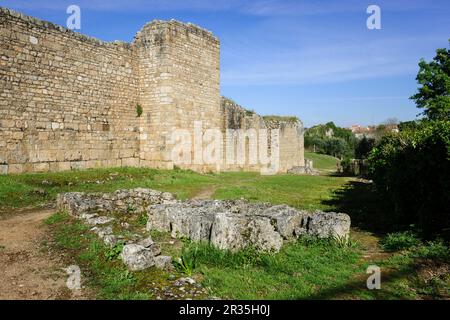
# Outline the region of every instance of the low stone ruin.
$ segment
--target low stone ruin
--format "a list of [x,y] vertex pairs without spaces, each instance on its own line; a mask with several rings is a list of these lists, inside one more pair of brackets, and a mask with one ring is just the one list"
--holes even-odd
[[305,165],[303,166],[295,166],[288,170],[287,172],[288,174],[301,175],[318,175],[321,173],[313,167],[313,161],[308,159],[305,159]]
[[261,203],[252,203],[242,200],[189,200],[170,203],[156,204],[149,206],[147,210],[149,219],[147,225],[147,231],[155,230],[171,232],[173,237],[183,236],[195,241],[206,241],[221,249],[236,250],[251,246],[264,251],[280,251],[284,240],[296,239],[303,235],[308,235],[320,238],[346,238],[349,232],[350,224],[350,218],[346,214],[300,211],[285,205],[273,205]]
[[161,250],[158,244],[153,241],[149,234],[135,233],[127,237],[119,235],[118,232],[114,233],[113,227],[126,229],[130,227],[127,222],[121,223],[117,226],[117,216],[124,216],[137,215],[146,213],[147,207],[151,204],[159,204],[175,202],[173,195],[169,193],[165,193],[153,190],[140,189],[123,190],[119,190],[113,193],[86,193],[76,192],[59,194],[57,200],[57,207],[75,217],[84,221],[84,223],[92,227],[91,231],[95,232],[103,241],[107,245],[112,247],[120,242],[124,243],[123,249],[120,256],[126,266],[133,271],[143,270],[154,266],[161,269],[172,269],[172,257],[161,255]]
[[[121,257],[130,270],[140,270],[153,266],[166,269],[171,267],[172,257],[162,256],[158,244],[154,243],[148,233],[153,230],[171,233],[172,237],[186,237],[194,241],[203,241],[219,248],[235,251],[251,246],[259,250],[276,252],[280,250],[285,240],[296,239],[305,235],[321,238],[330,238],[347,239],[350,227],[350,216],[340,213],[327,213],[319,211],[311,212],[295,209],[286,205],[272,205],[264,203],[253,203],[243,200],[190,200],[184,201],[176,200],[172,194],[140,188],[129,190],[119,190],[113,193],[66,193],[58,195],[58,209],[66,211],[73,216],[83,220],[110,247],[121,241],[125,243]],[[137,215],[146,214],[148,218],[145,230],[126,239],[112,232],[119,227],[127,227],[124,223],[118,224],[116,219],[123,215]]]

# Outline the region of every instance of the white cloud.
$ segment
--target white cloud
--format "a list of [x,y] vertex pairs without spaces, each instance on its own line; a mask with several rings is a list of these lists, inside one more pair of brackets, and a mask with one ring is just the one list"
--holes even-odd
[[[284,35],[278,32],[274,35],[265,34],[263,38],[255,39],[252,32],[247,33],[243,32],[237,39],[222,42],[222,49],[223,55],[222,82],[226,85],[263,85],[328,83],[403,75],[416,75],[418,68],[417,63],[421,57],[428,58],[434,54],[434,50],[428,49],[438,47],[446,37],[437,35],[432,37],[395,35],[391,36],[385,35],[374,40],[368,40],[363,33],[329,34],[327,39],[323,39],[315,36],[315,30],[310,34],[306,33],[293,41],[291,34],[286,31]],[[273,45],[271,37],[278,37],[279,43]]]

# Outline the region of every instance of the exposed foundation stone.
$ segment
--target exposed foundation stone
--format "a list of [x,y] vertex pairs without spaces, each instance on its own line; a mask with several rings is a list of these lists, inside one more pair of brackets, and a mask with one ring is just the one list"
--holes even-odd
[[[103,225],[114,220],[108,217],[108,213],[129,215],[145,213],[148,217],[146,229],[148,233],[153,230],[171,233],[173,237],[186,237],[194,241],[207,242],[216,247],[234,251],[249,247],[253,247],[262,251],[279,251],[285,241],[294,240],[306,235],[321,238],[333,238],[341,240],[347,239],[350,229],[350,217],[342,213],[324,212],[318,211],[312,212],[295,209],[286,205],[272,205],[265,203],[252,203],[242,200],[196,200],[178,201],[170,194],[148,189],[135,189],[133,190],[120,190],[110,194],[65,193],[58,196],[58,208],[67,211],[74,216],[84,219],[88,225],[96,225],[97,232],[101,238],[111,234],[111,230]],[[158,256],[161,252],[158,245],[152,242],[152,238],[143,238],[132,243],[146,249],[137,250],[134,246],[130,252],[142,254],[142,259],[148,255]],[[158,265],[162,265],[164,261],[158,261]]]

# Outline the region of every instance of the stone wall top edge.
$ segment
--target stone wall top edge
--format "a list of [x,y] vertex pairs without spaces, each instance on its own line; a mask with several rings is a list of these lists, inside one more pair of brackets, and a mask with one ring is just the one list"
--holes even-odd
[[[302,121],[297,118],[297,121],[287,120],[283,120],[283,118],[290,118],[288,117],[279,117],[279,119],[268,119],[263,116],[251,111],[246,110],[246,109],[232,100],[226,97],[221,96],[221,103],[222,107],[232,110],[235,112],[239,112],[245,114],[249,116],[257,117],[264,121],[268,126],[273,128],[282,126],[287,127],[302,127],[303,125]],[[271,118],[277,118],[275,116]],[[251,115],[247,114],[251,113]]]
[[30,16],[26,15],[15,10],[0,6],[0,16],[10,16],[28,23],[41,27],[55,30],[60,32],[69,34],[72,36],[81,40],[102,46],[111,47],[123,46],[129,49],[139,36],[140,33],[151,26],[166,26],[171,25],[180,28],[186,29],[188,32],[197,34],[211,41],[218,43],[220,42],[218,38],[214,36],[212,32],[191,23],[184,23],[174,19],[168,20],[154,20],[146,24],[136,35],[132,43],[121,41],[110,41],[112,42],[105,41],[86,35],[74,31],[67,28],[48,21],[43,20]]
[[27,23],[33,24],[39,27],[51,29],[58,31],[62,33],[66,33],[73,37],[77,38],[83,41],[92,43],[100,46],[111,47],[115,47],[119,46],[127,48],[131,48],[131,44],[123,41],[113,41],[109,42],[105,41],[73,31],[69,29],[48,21],[43,20],[30,16],[24,14],[5,7],[0,7],[0,16],[4,16],[8,15],[15,18],[19,19]]
[[220,42],[219,38],[215,36],[212,32],[190,22],[186,23],[173,19],[170,20],[154,20],[144,25],[141,30],[137,32],[132,43],[136,42],[136,41],[143,32],[154,27],[167,27],[171,26],[183,29],[191,33],[193,33],[211,41],[218,43]]

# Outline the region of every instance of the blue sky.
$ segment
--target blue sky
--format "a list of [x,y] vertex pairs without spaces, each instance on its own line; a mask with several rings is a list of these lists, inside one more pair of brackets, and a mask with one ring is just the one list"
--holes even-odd
[[[438,47],[447,47],[450,36],[450,0],[335,0],[166,0],[109,0],[41,0],[0,0],[0,5],[65,26],[67,17],[66,8],[71,4],[80,5],[82,17],[82,33],[108,41],[116,40],[131,41],[134,35],[145,23],[154,19],[175,19],[185,22],[192,22],[212,31],[221,41],[221,93],[248,108],[264,114],[297,115],[303,120],[306,126],[332,121],[341,126],[377,124],[394,117],[400,120],[412,120],[421,111],[407,98],[415,92],[417,85],[415,79],[418,69],[417,64],[420,58],[431,59]],[[382,30],[369,30],[366,26],[367,15],[366,10],[370,4],[379,5],[382,11]]]

